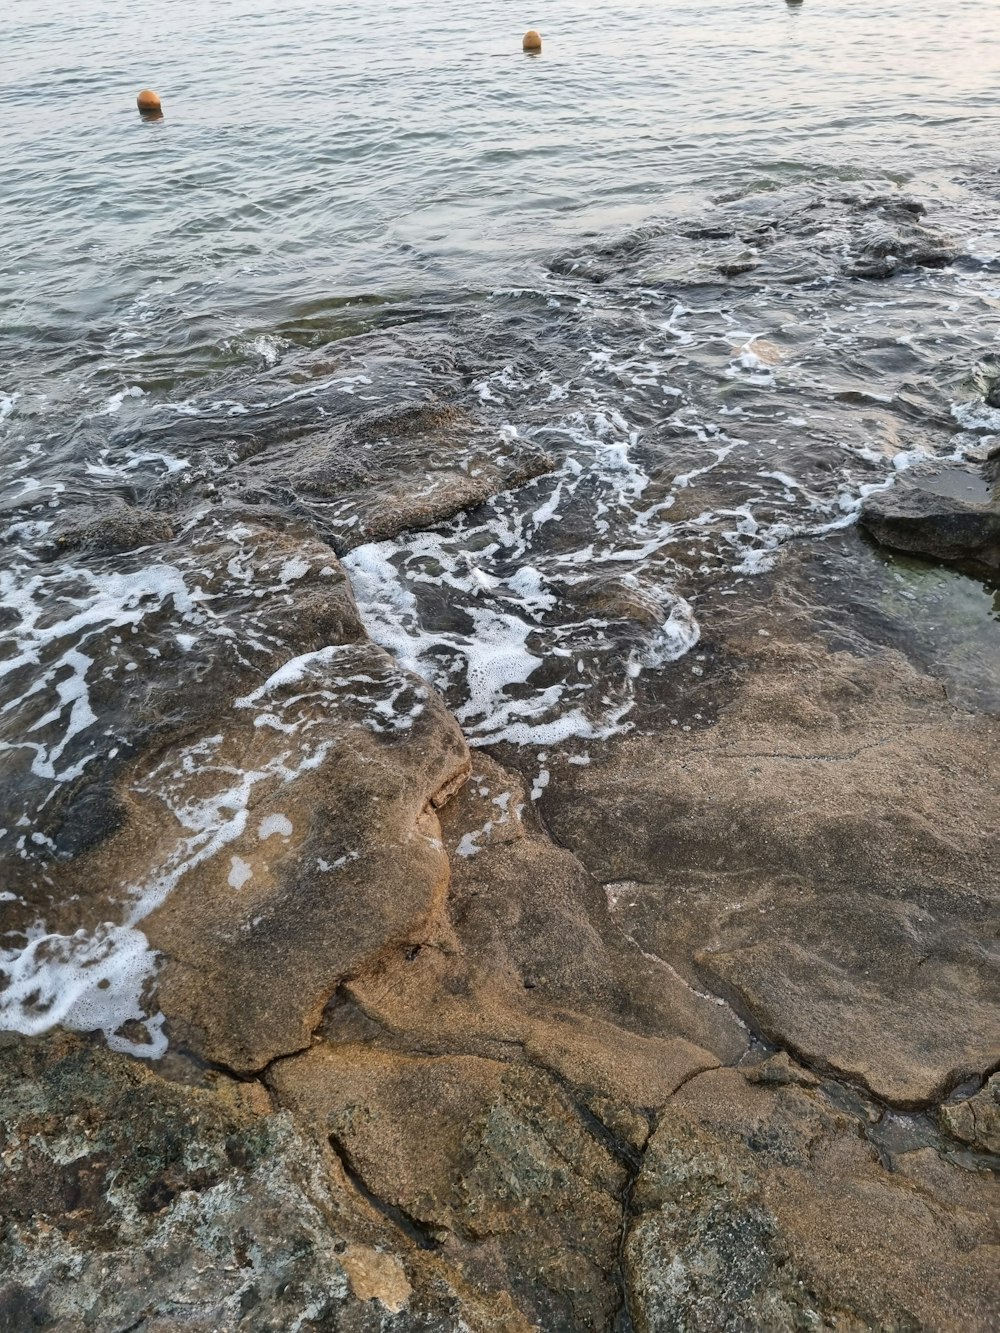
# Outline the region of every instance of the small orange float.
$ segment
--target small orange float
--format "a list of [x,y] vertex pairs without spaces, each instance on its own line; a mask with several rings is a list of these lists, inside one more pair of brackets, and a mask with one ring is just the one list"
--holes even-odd
[[155,92],[149,89],[143,89],[138,95],[136,100],[138,109],[141,114],[146,115],[159,113],[162,109],[159,95]]
[[527,32],[523,37],[522,46],[523,51],[535,53],[540,52],[542,48],[542,40],[540,35],[537,31],[532,29]]

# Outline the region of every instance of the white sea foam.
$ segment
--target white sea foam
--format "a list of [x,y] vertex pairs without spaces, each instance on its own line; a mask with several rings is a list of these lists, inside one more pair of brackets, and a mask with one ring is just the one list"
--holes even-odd
[[139,398],[144,396],[144,392],[138,385],[133,385],[119,391],[108,398],[103,409],[104,415],[116,415],[120,410],[125,400]]
[[[155,1059],[167,1050],[162,1015],[148,1016],[146,993],[158,963],[144,934],[131,926],[106,923],[91,934],[81,930],[70,936],[46,932],[41,926],[32,931],[23,947],[0,948],[0,970],[7,980],[0,994],[0,1027],[32,1036],[58,1025],[82,1031],[103,1030],[111,1048]],[[120,1034],[122,1026],[131,1021],[145,1030],[147,1041],[134,1041]]]
[[[264,807],[249,827],[247,823],[266,795],[321,765],[336,740],[329,723],[321,735],[301,726],[310,704],[334,721],[350,706],[350,718],[336,724],[397,731],[411,727],[426,705],[426,690],[385,661],[372,663],[370,650],[334,647],[287,662],[235,706],[233,718],[287,736],[258,767],[224,758],[223,735],[209,736],[171,753],[133,786],[135,796],[163,809],[155,824],[164,831],[167,851],[137,882],[123,886],[120,917],[93,930],[61,933],[37,921],[27,934],[10,932],[0,940],[0,1027],[33,1033],[57,1023],[83,1029],[103,1028],[112,1045],[153,1057],[165,1050],[163,1020],[149,998],[158,963],[140,924],[193,870],[222,855],[221,877],[236,893],[250,881],[250,861],[239,853],[242,838],[284,840],[294,832],[287,814]],[[231,642],[232,629],[215,615],[214,602],[226,606],[229,595],[206,589],[196,558],[192,569],[153,561],[130,572],[110,572],[69,562],[47,565],[15,565],[0,572],[0,602],[14,627],[5,631],[8,653],[0,661],[0,680],[26,679],[26,686],[8,690],[0,710],[10,740],[2,744],[7,753],[21,752],[40,789],[76,779],[96,758],[116,753],[95,699],[94,683],[131,670],[132,632],[153,659],[161,654],[143,620],[153,616],[153,632],[191,652],[209,635]],[[308,574],[307,562],[292,557],[263,578],[242,549],[228,564],[233,590],[278,591]],[[26,805],[19,827],[5,833],[14,854],[26,858],[49,844],[32,828],[37,809]],[[256,640],[254,618],[246,615],[234,653]],[[238,543],[253,539],[250,530],[234,526],[225,536]],[[140,1025],[146,1032],[122,1035],[122,1024]]]
[[279,812],[268,815],[259,822],[257,831],[258,837],[261,841],[266,841],[273,836],[277,835],[284,838],[290,838],[293,832],[293,825],[286,815]]
[[[67,612],[60,619],[52,616],[45,593],[45,578],[39,573],[24,578],[18,570],[0,570],[0,605],[17,618],[17,628],[12,636],[14,651],[0,663],[0,680],[28,667],[34,672],[29,688],[0,706],[0,719],[37,695],[50,695],[51,704],[19,741],[0,743],[0,751],[27,750],[33,753],[31,768],[34,775],[65,783],[77,777],[101,750],[100,744],[68,766],[59,765],[65,750],[77,735],[92,728],[96,720],[89,693],[93,676],[107,667],[80,649],[91,637],[112,630],[136,627],[152,610],[170,602],[181,614],[192,611],[197,595],[189,592],[182,571],[171,565],[154,564],[131,573],[98,572],[82,568],[77,572],[79,592],[68,601]],[[32,740],[32,734],[45,727],[49,732],[58,721],[62,731],[50,741]]]
[[231,859],[228,883],[231,888],[238,891],[252,878],[253,871],[248,862],[238,855],[233,855]]
[[990,407],[983,399],[952,404],[951,414],[962,430],[976,433],[983,432],[991,434],[1000,434],[1000,409]]
[[684,656],[698,643],[700,636],[700,627],[688,602],[679,597],[674,597],[666,620],[656,630],[641,654],[642,665],[649,667],[661,667]]

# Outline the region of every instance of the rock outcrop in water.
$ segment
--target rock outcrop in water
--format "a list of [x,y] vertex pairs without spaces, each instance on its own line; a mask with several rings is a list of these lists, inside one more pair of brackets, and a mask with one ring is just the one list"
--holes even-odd
[[979,564],[994,570],[1000,567],[1000,503],[991,487],[974,473],[951,469],[914,482],[898,484],[883,494],[869,497],[862,506],[860,521],[878,541],[895,549],[934,559]]
[[[116,507],[74,505],[51,529],[16,510],[9,531],[35,540],[51,609],[24,626],[8,667],[2,827],[13,832],[4,885],[21,1026],[41,1030],[57,1019],[90,1035],[5,1036],[0,1052],[0,1327],[246,1330],[634,1330],[992,1328],[1000,1301],[997,1201],[1000,992],[996,955],[1000,790],[996,681],[936,602],[849,525],[863,497],[871,531],[915,488],[952,504],[920,469],[884,486],[905,444],[951,453],[957,426],[929,381],[908,379],[882,397],[836,381],[814,422],[765,412],[812,311],[818,262],[855,291],[871,258],[935,270],[943,252],[906,199],[753,202],[699,239],[711,300],[759,267],[803,318],[775,342],[714,331],[676,369],[692,399],[702,372],[734,435],[689,422],[666,391],[641,399],[651,367],[569,349],[645,427],[642,439],[607,406],[526,439],[488,419],[489,383],[463,384],[454,347],[372,357],[401,402],[375,415],[340,386],[322,399],[323,422],[294,415],[327,369],[307,356],[260,412],[176,427],[191,432],[190,467]],[[646,346],[650,282],[685,257],[689,235],[645,236],[580,266],[579,289],[627,267],[619,301],[637,292],[637,345]],[[595,451],[589,472],[571,451],[547,490],[489,511],[487,498],[547,473],[566,437]],[[495,676],[519,725],[476,731]],[[989,594],[959,573],[936,570],[957,600]],[[536,411],[569,390],[545,368]],[[540,549],[560,556],[546,580],[532,562]],[[392,577],[393,561],[413,556],[410,583]],[[361,613],[350,580],[376,588]],[[53,735],[53,696],[72,721]]]
[[554,461],[538,448],[488,429],[458,407],[442,405],[408,405],[389,412],[374,412],[328,432],[297,439],[285,446],[260,452],[227,475],[227,485],[245,502],[273,502],[305,513],[316,530],[340,555],[360,545],[386,540],[408,529],[432,526],[495,495],[554,469]]

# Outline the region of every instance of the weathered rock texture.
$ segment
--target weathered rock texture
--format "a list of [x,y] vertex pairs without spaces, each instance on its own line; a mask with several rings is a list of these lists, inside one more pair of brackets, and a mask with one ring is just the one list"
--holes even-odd
[[[83,654],[41,628],[9,670],[0,824],[8,838],[9,940],[139,927],[160,962],[135,1017],[104,1035],[139,1048],[158,1009],[171,1049],[150,1068],[81,1038],[12,1039],[0,1048],[0,1328],[210,1330],[694,1333],[753,1329],[992,1330],[1000,1303],[995,1169],[998,1165],[1000,750],[996,713],[958,706],[878,600],[850,592],[819,558],[789,554],[772,576],[701,597],[699,652],[636,682],[627,728],[610,737],[470,751],[440,694],[369,640],[337,553],[441,519],[550,468],[546,453],[435,397],[415,361],[396,366],[396,410],[360,415],[351,389],[326,395],[323,430],[257,431],[217,419],[186,470],[138,505],[70,517],[45,543],[53,622],[73,626],[106,594],[117,619],[95,614]],[[769,218],[767,201],[750,200],[710,261],[712,285],[760,267],[788,288],[823,273],[868,278],[946,261],[950,251],[904,199],[853,198]],[[670,579],[700,584],[705,514],[738,515],[726,569],[769,555],[745,511],[745,482],[770,455],[690,454],[690,424],[670,423],[658,399],[643,444],[649,512],[669,509],[678,534]],[[568,558],[550,595],[611,644],[584,702],[598,713],[605,682],[662,628],[668,599],[652,577],[587,571]],[[836,400],[852,447],[900,446],[900,418],[945,442],[953,421],[918,384],[878,403],[845,387]],[[649,234],[629,248],[629,282],[663,284],[688,262],[677,237]],[[85,677],[92,719],[47,748],[47,710]],[[594,537],[592,513],[552,525],[570,557]],[[780,366],[779,345],[703,352]],[[746,412],[747,449],[769,447],[775,424]],[[582,266],[579,281],[606,281],[622,250]],[[47,1022],[44,965],[24,1007]],[[315,357],[304,370],[309,394],[334,371]],[[431,573],[445,621],[457,587]],[[846,559],[884,567],[852,534]],[[948,555],[950,517],[938,528],[936,555]],[[726,380],[749,403],[762,386]]]
[[675,1097],[658,1121],[636,1184],[625,1251],[630,1310],[638,1333],[667,1329],[808,1328],[884,1329],[990,1327],[1000,1298],[997,1247],[1000,1240],[994,1187],[980,1176],[951,1172],[931,1148],[907,1153],[891,1173],[857,1122],[819,1092],[800,1087],[755,1087],[733,1070],[700,1075]]
[[941,1106],[939,1113],[939,1121],[943,1130],[971,1148],[985,1154],[1000,1156],[1000,1074],[995,1074],[988,1081],[985,1087],[973,1096],[966,1099],[947,1103]]
[[862,507],[861,522],[879,542],[895,549],[938,560],[967,562],[995,569],[1000,567],[1000,502],[976,474],[953,471],[913,482],[900,483],[889,490],[868,498]]
[[[13,866],[9,887],[22,895],[16,910],[27,927],[37,913],[51,930],[98,929],[100,922],[138,916],[149,942],[162,956],[157,996],[177,1038],[211,1060],[249,1071],[305,1044],[338,980],[395,946],[422,939],[447,887],[448,862],[441,845],[436,808],[464,779],[470,765],[464,739],[436,693],[369,641],[359,621],[349,586],[329,546],[246,520],[243,511],[221,510],[169,544],[145,548],[133,558],[175,572],[196,610],[178,616],[179,595],[148,621],[126,651],[140,669],[128,694],[111,679],[91,696],[119,738],[114,762],[90,768],[44,809],[41,825],[48,840]],[[30,791],[30,779],[6,789],[7,821],[13,826]]]
[[304,1139],[287,1113],[273,1114],[264,1089],[219,1079],[215,1093],[164,1082],[137,1064],[72,1038],[0,1047],[0,1122],[2,1129],[0,1272],[0,1327],[11,1332],[49,1328],[75,1333],[86,1329],[205,1330],[344,1329],[367,1333],[388,1329],[493,1330],[527,1328],[506,1302],[496,1304],[452,1284],[444,1266],[412,1243],[351,1189],[335,1156]]
[[754,1029],[796,1053],[815,1069],[835,1072],[902,1107],[933,1103],[968,1077],[981,1077],[1000,1061],[1000,989],[993,952],[997,897],[1000,738],[995,720],[958,713],[942,699],[939,686],[895,653],[831,653],[814,639],[795,642],[778,640],[779,622],[764,618],[754,623],[773,637],[749,636],[742,647],[751,674],[712,728],[621,741],[587,766],[564,765],[542,798],[541,809],[554,832],[609,889],[612,917],[635,944],[698,987],[728,996]]

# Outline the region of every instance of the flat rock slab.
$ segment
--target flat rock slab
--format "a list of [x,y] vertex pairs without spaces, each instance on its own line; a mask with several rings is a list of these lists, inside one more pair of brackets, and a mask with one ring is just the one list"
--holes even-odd
[[977,474],[958,469],[949,469],[932,477],[901,481],[888,490],[869,496],[861,507],[860,522],[880,543],[894,549],[938,560],[974,563],[993,569],[1000,567],[1000,504],[994,492]]
[[995,718],[957,713],[942,699],[940,688],[893,653],[832,654],[819,643],[782,644],[758,637],[744,683],[712,728],[613,741],[586,766],[559,765],[540,803],[549,827],[606,887],[611,915],[626,937],[698,989],[729,999],[754,1029],[824,1069],[838,1071],[901,1107],[929,1104],[969,1077],[982,1076],[1000,1061],[1000,977],[994,952],[1000,739]]
[[747,1328],[991,1329],[1000,1303],[1000,1270],[996,1263],[1000,1193],[994,1177],[948,1164],[930,1147],[898,1154],[890,1171],[866,1136],[863,1122],[817,1090],[790,1082],[778,1087],[749,1082],[736,1070],[719,1070],[694,1078],[667,1107],[647,1150],[633,1195],[631,1220],[625,1246],[625,1272],[629,1307],[637,1333],[676,1328],[704,1330]]
[[[0,1242],[0,1326],[6,1329],[51,1329],[74,1333],[96,1328],[246,1330],[250,1333],[319,1326],[371,1333],[417,1328],[488,1333],[528,1328],[513,1310],[454,1286],[444,1265],[415,1246],[354,1192],[334,1156],[298,1131],[287,1114],[261,1114],[246,1103],[248,1086],[221,1079],[217,1093],[166,1083],[137,1063],[69,1037],[0,1047],[0,1131],[5,1152],[0,1195],[4,1226]],[[268,1111],[268,1097],[258,1084],[251,1086]]]

